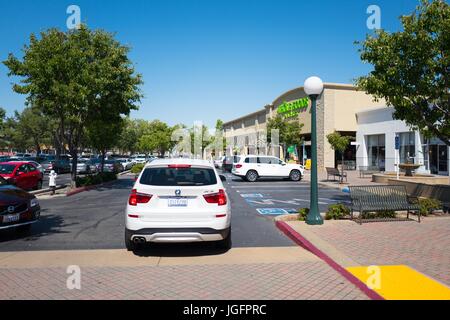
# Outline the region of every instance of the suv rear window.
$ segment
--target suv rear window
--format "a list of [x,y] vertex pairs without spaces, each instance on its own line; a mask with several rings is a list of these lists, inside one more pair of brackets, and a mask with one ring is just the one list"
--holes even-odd
[[146,185],[161,186],[200,186],[213,185],[217,184],[215,172],[213,169],[203,168],[148,168],[144,170],[139,183]]

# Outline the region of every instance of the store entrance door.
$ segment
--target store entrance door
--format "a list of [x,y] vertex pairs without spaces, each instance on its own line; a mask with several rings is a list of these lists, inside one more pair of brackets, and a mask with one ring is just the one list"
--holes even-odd
[[447,175],[448,175],[448,155],[448,147],[445,145],[430,145],[430,152],[429,156],[430,164],[430,171],[432,174]]

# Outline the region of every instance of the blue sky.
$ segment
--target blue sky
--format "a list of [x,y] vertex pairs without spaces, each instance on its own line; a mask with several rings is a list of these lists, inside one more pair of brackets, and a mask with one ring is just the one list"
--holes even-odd
[[[118,40],[132,47],[130,57],[146,82],[142,89],[144,97],[139,111],[131,113],[133,118],[160,119],[172,125],[178,123],[192,124],[199,119],[212,127],[218,117],[226,121],[254,111],[271,102],[283,92],[302,85],[306,77],[318,74],[325,82],[351,83],[353,79],[368,72],[371,68],[360,61],[354,41],[364,39],[366,34],[372,32],[366,28],[367,7],[373,3],[381,8],[381,23],[384,30],[395,31],[400,28],[398,17],[402,14],[409,13],[418,5],[418,0],[250,0],[71,0],[24,0],[18,1],[0,0],[0,60],[4,60],[10,52],[20,56],[23,45],[28,43],[30,33],[37,33],[51,27],[66,29],[67,7],[72,4],[80,5],[82,21],[92,28],[99,28],[114,32]],[[15,110],[21,110],[24,105],[24,96],[12,92],[11,85],[12,79],[7,77],[7,68],[0,64],[0,104],[10,115]]]

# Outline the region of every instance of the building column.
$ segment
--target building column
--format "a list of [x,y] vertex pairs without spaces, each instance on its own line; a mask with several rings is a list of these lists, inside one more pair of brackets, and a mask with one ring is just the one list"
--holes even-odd
[[427,173],[427,171],[424,164],[424,156],[422,146],[422,139],[421,135],[419,131],[415,131],[415,151],[416,149],[415,156],[415,163],[421,165],[417,170],[418,173]]

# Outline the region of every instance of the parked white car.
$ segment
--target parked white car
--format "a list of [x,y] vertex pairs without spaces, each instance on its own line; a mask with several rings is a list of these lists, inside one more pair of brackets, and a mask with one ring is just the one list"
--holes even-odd
[[118,160],[121,164],[123,168],[123,171],[128,170],[130,170],[136,162],[132,159],[130,158],[120,158],[122,159],[118,159]]
[[297,164],[289,164],[276,157],[270,156],[258,156],[251,155],[247,156],[242,156],[238,162],[233,164],[232,174],[240,177],[250,182],[254,182],[260,177],[283,178],[288,178],[293,181],[300,181],[304,174],[304,166]]
[[134,250],[137,245],[152,242],[188,242],[215,241],[218,247],[229,249],[231,245],[231,208],[223,183],[225,177],[219,175],[213,164],[204,160],[177,158],[179,159],[156,159],[146,165],[140,174],[131,192],[126,210],[125,244],[128,250]]
[[223,165],[223,162],[225,158],[225,156],[223,156],[219,158],[214,160],[214,164],[216,168],[221,169],[222,169]]
[[131,158],[131,160],[135,162],[135,164],[143,164],[147,162],[147,159],[145,155],[136,155]]

